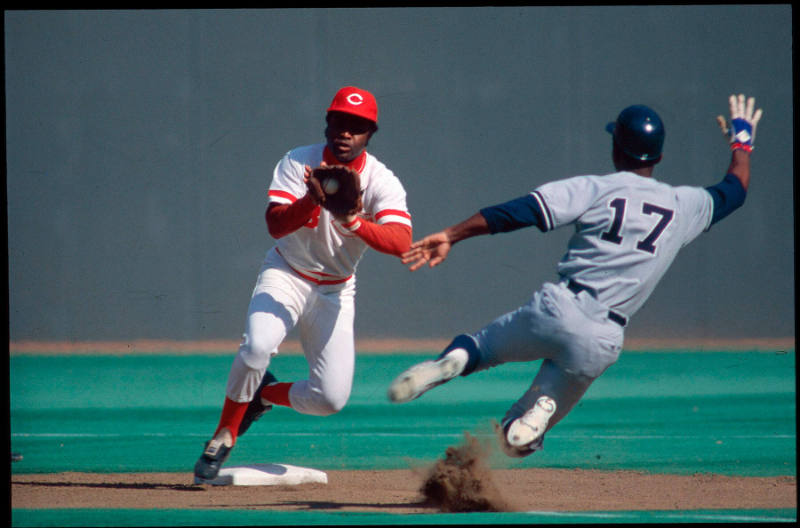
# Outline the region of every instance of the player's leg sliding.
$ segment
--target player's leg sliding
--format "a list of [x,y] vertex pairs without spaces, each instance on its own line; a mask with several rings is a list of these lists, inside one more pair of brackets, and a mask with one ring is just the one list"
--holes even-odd
[[469,336],[463,334],[456,337],[436,360],[430,360],[414,365],[399,375],[391,384],[388,391],[388,398],[395,403],[403,403],[416,399],[429,390],[446,382],[459,375],[465,375],[473,370],[478,359],[474,340]]
[[462,372],[467,362],[467,351],[461,348],[453,350],[438,360],[429,360],[415,365],[400,374],[392,383],[389,388],[388,395],[390,400],[397,403],[407,402],[417,398],[429,390],[448,381]]
[[533,407],[522,416],[507,423],[503,429],[503,434],[501,440],[501,445],[506,454],[513,457],[522,457],[527,456],[541,448],[544,433],[550,420],[557,408],[555,401],[548,396],[540,396]]

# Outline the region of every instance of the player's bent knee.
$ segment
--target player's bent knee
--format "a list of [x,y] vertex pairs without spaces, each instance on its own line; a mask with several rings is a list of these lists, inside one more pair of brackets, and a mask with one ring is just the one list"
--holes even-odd
[[246,363],[241,355],[237,354],[230,370],[226,387],[226,396],[233,401],[241,403],[250,401],[255,393],[261,381],[263,374],[263,370],[253,369]]
[[590,383],[599,377],[612,365],[616,362],[618,356],[614,357],[607,356],[605,357],[596,357],[593,361],[585,363],[578,368],[575,373],[579,377],[587,379],[589,384]]
[[313,402],[314,414],[320,416],[326,416],[335,414],[341,411],[345,406],[349,398],[349,392],[337,394],[331,394],[323,392],[319,392],[314,397]]
[[249,368],[259,370],[267,367],[270,359],[277,351],[277,350],[271,341],[253,339],[249,340],[246,339],[240,346],[238,354],[242,360]]
[[599,377],[612,365],[619,359],[619,351],[607,351],[603,350],[597,353],[577,355],[565,361],[564,360],[558,361],[559,365],[567,374],[576,378],[584,379],[586,383],[590,383]]

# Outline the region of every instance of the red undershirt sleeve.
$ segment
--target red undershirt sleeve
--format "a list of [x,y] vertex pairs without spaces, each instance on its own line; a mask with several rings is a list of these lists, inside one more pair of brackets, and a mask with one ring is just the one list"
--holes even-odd
[[[412,239],[412,231],[409,226],[398,223],[377,224],[358,217],[353,223],[342,226],[358,236],[372,248],[380,252],[396,256],[400,256],[409,249]],[[306,195],[291,204],[270,204],[265,213],[265,217],[269,232],[272,237],[277,239],[292,233],[306,224],[318,206]]]
[[265,217],[269,233],[273,238],[277,239],[287,235],[295,231],[307,223],[318,206],[312,201],[309,195],[305,195],[291,204],[279,204],[273,203],[269,204],[265,213]]
[[392,222],[384,224],[379,224],[367,221],[362,218],[357,218],[351,224],[342,224],[344,228],[354,233],[372,248],[380,252],[396,256],[400,256],[409,249],[412,239],[412,229],[406,225]]

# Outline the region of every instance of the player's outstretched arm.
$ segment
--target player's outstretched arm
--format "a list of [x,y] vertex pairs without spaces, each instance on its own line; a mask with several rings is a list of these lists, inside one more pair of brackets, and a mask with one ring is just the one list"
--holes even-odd
[[763,113],[761,109],[755,110],[755,100],[752,96],[747,100],[744,95],[730,95],[730,123],[721,115],[716,118],[723,133],[729,141],[731,152],[731,161],[726,174],[722,181],[705,189],[711,194],[713,202],[713,214],[711,220],[711,225],[715,224],[743,205],[745,201],[750,181],[750,155],[752,151],[756,127]]
[[409,271],[415,271],[427,263],[432,268],[442,263],[447,257],[453,245],[462,240],[478,235],[489,234],[490,230],[485,218],[481,213],[477,213],[461,222],[436,233],[427,236],[422,239],[411,244],[411,249],[402,255],[402,264],[410,264]]

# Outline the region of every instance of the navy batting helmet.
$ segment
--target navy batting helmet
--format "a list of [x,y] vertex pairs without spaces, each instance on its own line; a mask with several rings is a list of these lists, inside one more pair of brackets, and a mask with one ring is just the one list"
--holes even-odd
[[647,106],[641,105],[632,105],[622,111],[615,122],[608,123],[606,130],[612,134],[615,143],[625,154],[637,160],[644,161],[657,160],[661,155],[665,134],[664,125],[656,112]]

